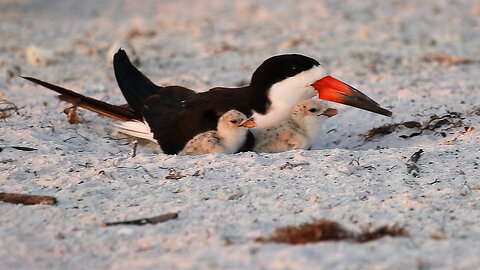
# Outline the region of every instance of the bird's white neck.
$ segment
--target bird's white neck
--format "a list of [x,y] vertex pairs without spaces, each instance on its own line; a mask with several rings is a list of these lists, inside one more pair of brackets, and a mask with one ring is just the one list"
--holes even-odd
[[253,118],[257,125],[256,129],[262,129],[271,127],[287,119],[295,105],[304,100],[314,97],[317,92],[311,85],[325,76],[326,72],[321,66],[317,66],[302,72],[272,85],[268,92],[268,96],[271,104],[265,115],[254,111]]
[[281,101],[276,101],[278,102],[273,102],[266,114],[261,114],[254,111],[253,118],[257,126],[253,129],[263,129],[271,127],[283,121],[289,117],[290,112],[292,108],[292,105]]
[[238,151],[245,141],[246,140],[247,132],[248,131],[246,128],[238,127],[227,127],[219,125],[217,128],[218,134],[220,138],[222,144],[226,149],[225,153],[234,153]]

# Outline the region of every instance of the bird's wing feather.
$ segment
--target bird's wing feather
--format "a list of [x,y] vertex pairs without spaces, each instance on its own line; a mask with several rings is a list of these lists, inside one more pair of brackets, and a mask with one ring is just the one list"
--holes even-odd
[[179,152],[191,138],[200,133],[210,130],[215,130],[220,116],[229,110],[234,109],[238,110],[247,115],[251,115],[251,112],[247,104],[239,97],[241,93],[234,90],[229,89],[224,91],[219,91],[215,93],[199,93],[192,95],[184,95],[182,99],[177,95],[172,94],[167,91],[163,91],[146,99],[142,113],[163,150],[166,154],[174,154]]

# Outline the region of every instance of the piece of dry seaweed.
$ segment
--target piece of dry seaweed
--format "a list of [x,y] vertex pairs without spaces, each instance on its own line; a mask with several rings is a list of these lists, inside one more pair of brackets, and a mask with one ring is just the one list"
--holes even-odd
[[422,124],[416,121],[405,121],[407,122],[396,123],[384,125],[376,128],[371,129],[364,137],[365,141],[370,141],[376,137],[378,136],[382,136],[390,134],[399,129],[402,127],[405,127],[410,129],[417,128],[421,128]]
[[372,231],[366,230],[362,231],[362,232],[355,235],[355,241],[361,243],[376,240],[385,236],[398,237],[405,237],[409,235],[408,231],[405,228],[397,226],[390,226],[384,225]]
[[[416,129],[416,131],[408,135],[400,135],[399,138],[407,139],[421,135],[426,131],[430,131],[435,132],[443,137],[447,136],[444,130],[449,130],[450,129],[464,126],[462,113],[456,112],[448,112],[445,114],[440,116],[436,115],[432,115],[428,121],[422,124],[416,121],[409,121],[398,123],[389,124],[379,127],[371,129],[366,135],[363,135],[365,141],[370,141],[379,136],[384,136],[392,133],[404,127],[411,129]],[[442,128],[443,130],[438,130]]]
[[405,228],[394,226],[383,226],[372,231],[369,229],[364,229],[358,233],[348,230],[338,223],[327,219],[322,219],[313,223],[296,226],[289,226],[276,229],[268,238],[257,238],[256,241],[262,243],[284,243],[294,245],[299,245],[324,241],[335,241],[346,240],[361,243],[378,239],[385,236],[390,236],[394,237],[399,236],[408,236],[408,232]]

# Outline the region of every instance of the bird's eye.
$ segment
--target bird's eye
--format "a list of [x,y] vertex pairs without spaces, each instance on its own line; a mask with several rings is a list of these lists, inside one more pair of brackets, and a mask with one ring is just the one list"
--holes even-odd
[[234,124],[237,124],[238,121],[236,120],[231,120],[230,122]]
[[311,112],[314,113],[318,110],[314,108],[313,108],[308,110]]
[[299,68],[296,66],[292,66],[291,69],[293,70],[297,70]]

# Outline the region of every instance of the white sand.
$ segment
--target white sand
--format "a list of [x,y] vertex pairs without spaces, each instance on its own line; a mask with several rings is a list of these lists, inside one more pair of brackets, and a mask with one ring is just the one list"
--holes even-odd
[[[31,153],[7,148],[0,153],[0,192],[14,192],[56,196],[60,203],[56,206],[28,206],[0,203],[0,269],[221,269],[226,268],[249,269],[471,269],[480,266],[480,124],[480,116],[470,113],[480,103],[480,5],[474,1],[417,1],[407,4],[402,1],[261,1],[121,1],[5,0],[0,3],[0,93],[20,108],[19,114],[0,122],[0,146],[12,145],[38,148]],[[259,155],[254,153],[184,157],[156,154],[150,148],[139,146],[137,156],[132,159],[130,140],[114,140],[112,121],[80,109],[84,124],[70,125],[62,111],[66,104],[59,101],[53,93],[16,77],[20,74],[34,76],[116,104],[125,102],[115,82],[112,68],[106,64],[109,50],[113,44],[121,44],[139,59],[141,70],[159,84],[178,84],[200,90],[215,86],[233,86],[248,80],[255,67],[271,55],[288,52],[302,53],[316,58],[326,66],[332,75],[354,86],[394,112],[393,119],[339,105],[339,114],[326,121],[327,134],[318,150]],[[362,244],[347,242],[324,242],[300,246],[254,243],[256,237],[266,237],[278,227],[305,223],[327,217],[355,231],[364,226],[400,225],[410,231],[410,237],[386,238]],[[364,144],[362,136],[374,127],[405,121],[427,122],[432,114],[443,115],[448,111],[460,112],[464,118],[462,127],[448,125],[410,139],[398,138],[415,132],[404,128]],[[181,212],[178,219],[157,225],[101,227],[102,222],[148,217],[175,211]],[[36,67],[28,64],[24,50],[31,45],[53,51],[56,58],[49,66]],[[471,59],[478,62],[462,65],[448,65],[421,60],[432,53]],[[418,162],[419,177],[407,173],[406,160],[420,148],[426,151]],[[477,128],[448,145],[441,143],[460,134],[466,125]],[[178,180],[165,179],[171,167],[186,177]],[[288,162],[292,164],[307,163],[290,169],[279,169]]]

